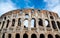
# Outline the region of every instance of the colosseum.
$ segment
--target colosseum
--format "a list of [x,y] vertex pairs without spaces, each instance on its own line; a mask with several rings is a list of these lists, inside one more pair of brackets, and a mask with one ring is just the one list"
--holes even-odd
[[60,18],[57,13],[52,12],[50,11],[37,9],[16,9],[18,10],[13,10],[6,13],[0,16],[0,38],[60,38]]

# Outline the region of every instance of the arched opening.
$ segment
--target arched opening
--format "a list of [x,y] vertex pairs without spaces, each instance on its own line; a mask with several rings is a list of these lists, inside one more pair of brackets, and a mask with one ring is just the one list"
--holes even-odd
[[29,17],[29,15],[27,14],[25,14],[25,18],[28,19]]
[[46,27],[50,27],[50,25],[49,20],[45,19],[45,25]]
[[8,34],[8,38],[11,38],[11,34]]
[[28,38],[28,35],[25,33],[23,36],[23,38]]
[[6,17],[4,17],[4,20],[6,20]]
[[60,22],[57,21],[58,28],[60,29]]
[[31,37],[32,38],[37,38],[36,34],[32,34]]
[[49,33],[48,38],[52,38],[54,37],[50,34]]
[[24,10],[20,10],[20,15],[24,13],[22,11]]
[[57,33],[55,36],[55,38],[60,38],[60,37]]
[[43,20],[41,19],[39,19],[39,23],[38,21],[39,26],[43,26]]
[[38,10],[38,13],[40,13],[40,10]]
[[57,29],[55,22],[56,21],[51,21],[53,29]]
[[18,21],[18,26],[21,26],[21,18],[19,18]]
[[15,24],[15,19],[13,19],[12,22],[12,26],[16,25]]
[[53,16],[50,16],[50,19],[54,19]]
[[40,34],[40,38],[45,38],[44,34]]
[[0,24],[1,26],[1,21]]
[[5,38],[5,33],[3,33],[2,38]]
[[11,21],[7,20],[7,23],[6,28],[8,28],[9,22]]
[[36,20],[33,18],[32,17],[31,24],[31,28],[37,27],[36,26]]
[[16,34],[16,37],[14,38],[20,38],[20,34]]
[[32,8],[31,13],[34,13],[34,9],[33,10]]
[[24,28],[28,28],[28,24],[29,22],[26,18],[24,21]]

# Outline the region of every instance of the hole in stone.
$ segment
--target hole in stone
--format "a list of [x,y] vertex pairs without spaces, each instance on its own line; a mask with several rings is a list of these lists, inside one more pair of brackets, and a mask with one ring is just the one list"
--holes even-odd
[[49,33],[48,38],[52,38],[54,37],[50,34]]
[[32,34],[31,37],[32,38],[37,38],[36,34]]
[[38,24],[40,25],[38,26],[43,26],[43,22],[42,19],[39,18]]
[[24,20],[24,28],[28,27],[28,20]]
[[40,38],[45,38],[44,34],[40,34]]
[[50,27],[50,25],[49,20],[45,19],[45,25],[46,27]]
[[25,14],[25,18],[29,18],[29,15],[27,14]]
[[32,17],[31,24],[31,28],[37,27],[36,26],[36,20],[33,18]]

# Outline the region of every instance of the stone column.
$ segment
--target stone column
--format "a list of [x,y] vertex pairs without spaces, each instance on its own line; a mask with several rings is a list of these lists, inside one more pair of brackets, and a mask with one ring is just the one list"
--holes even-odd
[[39,30],[38,19],[38,13],[36,13],[36,25],[37,31],[39,34]]
[[51,22],[51,20],[49,20],[50,21],[50,25],[53,33],[53,28]]
[[16,36],[16,34],[15,33],[11,33],[11,38],[15,38]]
[[5,38],[8,38],[8,35],[9,34],[5,33]]
[[30,35],[29,33],[28,38],[31,38],[31,34]]
[[48,38],[48,35],[46,33],[45,38]]
[[45,20],[44,17],[43,12],[42,15],[43,24],[45,32],[46,32]]
[[31,31],[31,20],[29,19],[28,30]]
[[40,35],[37,34],[37,38],[40,38]]
[[3,34],[2,32],[1,34],[1,38],[2,38]]
[[36,24],[37,32],[39,32],[39,27],[38,22],[38,18],[36,18]]
[[22,21],[21,26],[21,30],[25,29],[24,28],[24,12],[21,19]]
[[29,19],[28,28],[30,32],[31,30],[31,13],[29,13],[29,16],[28,21]]
[[21,30],[20,37],[21,38],[23,38],[23,34]]
[[1,29],[4,19],[3,18],[1,22],[0,29]]
[[56,38],[54,34],[53,33],[53,38]]
[[0,30],[2,27],[3,21],[2,21],[0,26]]
[[46,32],[47,31],[46,28],[45,19],[43,19],[43,23],[45,31]]

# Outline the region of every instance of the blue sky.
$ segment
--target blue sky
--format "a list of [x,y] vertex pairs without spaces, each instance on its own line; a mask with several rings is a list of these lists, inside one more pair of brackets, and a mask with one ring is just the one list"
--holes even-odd
[[0,16],[5,13],[12,10],[18,9],[31,8],[39,9],[43,10],[47,10],[52,11],[58,13],[59,17],[60,15],[60,0],[0,0]]
[[15,3],[16,7],[21,8],[29,8],[34,7],[32,8],[40,9],[41,7],[41,9],[45,8],[46,3],[42,0],[14,0],[11,2]]

